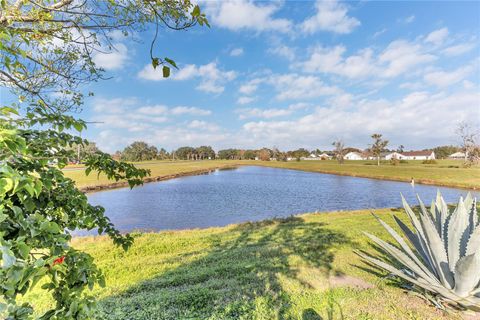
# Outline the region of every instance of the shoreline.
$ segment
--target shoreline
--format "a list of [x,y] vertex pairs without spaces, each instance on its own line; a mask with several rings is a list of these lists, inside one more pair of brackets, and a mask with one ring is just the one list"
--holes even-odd
[[[149,183],[162,181],[174,179],[182,177],[201,175],[208,174],[212,172],[217,170],[234,169],[241,165],[224,165],[210,168],[203,169],[172,174],[166,175],[161,176],[147,177],[143,179],[143,183]],[[113,189],[117,189],[122,188],[129,187],[128,182],[124,181],[119,181],[106,184],[95,185],[89,186],[79,187],[80,191],[87,193],[91,193]]]
[[[329,171],[327,170],[312,170],[296,168],[291,168],[264,165],[260,164],[259,166],[274,168],[293,170],[316,173],[344,176],[373,179],[380,180],[392,181],[410,183],[409,179],[397,177],[378,176],[363,174],[350,173]],[[419,179],[415,180],[415,184],[428,185],[461,189],[472,191],[476,191],[480,190],[480,185],[479,187],[471,186],[463,186],[455,184],[444,183],[433,180],[425,179]]]
[[[229,169],[234,169],[243,166],[258,166],[281,169],[293,170],[307,172],[345,176],[391,181],[410,183],[409,179],[398,177],[381,176],[362,174],[334,171],[324,170],[313,170],[289,167],[284,167],[259,163],[251,164],[244,164],[234,163],[236,164],[221,165],[210,168],[182,172],[173,174],[143,178],[143,182],[146,183],[156,182],[174,179],[184,177],[208,174],[216,170]],[[85,193],[90,193],[127,187],[130,185],[125,181],[119,181],[106,184],[92,185],[81,187],[78,188]],[[460,189],[471,191],[476,191],[480,190],[480,187],[459,185],[452,183],[443,183],[438,181],[427,179],[420,179],[415,180],[415,184],[427,185]]]

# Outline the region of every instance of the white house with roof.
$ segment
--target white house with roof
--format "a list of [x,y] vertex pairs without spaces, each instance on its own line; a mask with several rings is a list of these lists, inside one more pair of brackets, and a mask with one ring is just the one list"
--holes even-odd
[[363,155],[364,154],[357,152],[354,151],[347,153],[344,157],[345,160],[365,160],[368,158]]
[[449,159],[465,159],[465,153],[461,152],[457,152],[455,153],[454,153],[448,156]]
[[403,158],[401,159],[408,160],[433,160],[435,159],[435,155],[434,151],[428,150],[426,151],[416,151],[402,152]]
[[389,153],[385,155],[385,160],[397,159],[400,160],[404,159],[404,155],[402,153],[396,152],[391,152],[393,153]]

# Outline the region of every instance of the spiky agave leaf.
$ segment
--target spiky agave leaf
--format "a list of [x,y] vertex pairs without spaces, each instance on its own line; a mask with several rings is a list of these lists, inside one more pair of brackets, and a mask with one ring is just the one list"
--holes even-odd
[[469,227],[470,219],[462,197],[461,197],[456,208],[453,213],[448,224],[448,232],[447,236],[448,246],[448,250],[449,266],[451,271],[453,272],[458,261],[461,257],[465,255],[467,242],[469,236],[468,232],[470,228]]
[[450,213],[444,200],[438,192],[436,199],[428,211],[419,198],[420,212],[418,218],[402,196],[405,210],[413,227],[413,231],[399,219],[394,216],[397,223],[411,244],[410,247],[396,231],[378,217],[374,215],[379,222],[396,241],[399,247],[390,244],[375,236],[367,234],[370,239],[407,269],[402,271],[381,260],[358,252],[363,259],[400,277],[428,291],[438,294],[447,302],[478,310],[480,310],[480,229],[476,207],[476,200],[472,198],[470,194],[464,200],[460,198],[457,206],[453,213]]

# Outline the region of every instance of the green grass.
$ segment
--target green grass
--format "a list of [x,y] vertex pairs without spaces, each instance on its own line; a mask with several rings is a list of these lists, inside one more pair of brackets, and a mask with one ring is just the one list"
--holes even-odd
[[[448,160],[437,160],[437,164],[428,165],[418,161],[410,161],[405,164],[393,166],[387,162],[377,167],[374,161],[346,161],[342,166],[335,161],[292,161],[288,162],[268,161],[239,161],[217,160],[207,160],[205,161],[154,161],[135,164],[142,168],[151,169],[151,177],[158,177],[173,176],[177,174],[185,174],[201,170],[207,170],[225,166],[240,165],[257,165],[336,174],[403,181],[410,181],[412,176],[417,183],[423,183],[446,186],[476,189],[480,189],[480,167],[462,168],[462,161]],[[79,187],[106,185],[110,182],[102,175],[97,179],[95,172],[86,177],[82,169],[65,171],[66,175],[76,181]]]
[[[199,171],[234,165],[236,164],[231,161],[211,160],[207,160],[203,161],[153,161],[134,163],[140,168],[151,170],[151,177],[162,177]],[[85,174],[82,166],[78,167],[69,167],[64,171],[65,175],[75,180],[78,186],[82,187],[104,185],[111,183],[112,181],[108,180],[106,176],[102,175],[99,176],[94,172],[87,176]]]
[[[373,274],[354,253],[353,249],[371,250],[362,231],[366,230],[387,239],[387,235],[367,211],[353,211],[324,214],[309,214],[285,219],[243,224],[217,228],[137,234],[134,245],[127,253],[117,248],[106,237],[92,237],[78,238],[73,241],[74,246],[93,255],[97,263],[106,272],[107,288],[95,288],[94,292],[99,302],[99,319],[318,319],[341,319],[340,311],[346,319],[461,319],[458,314],[443,314],[418,297],[408,294],[394,280],[382,278],[386,273]],[[34,291],[27,297],[38,307],[44,307],[49,303],[44,293]],[[377,211],[386,221],[392,224],[391,211],[385,209]]]
[[391,165],[388,161],[377,166],[375,161],[347,161],[341,165],[332,160],[328,161],[313,161],[302,161],[280,162],[276,161],[266,162],[261,162],[258,164],[276,167],[294,169],[306,171],[320,172],[381,179],[386,179],[402,181],[411,181],[412,176],[417,183],[422,183],[465,188],[480,188],[480,167],[464,168],[461,161],[453,160],[436,160],[437,164],[422,164],[422,161],[408,161],[408,163],[395,166]]

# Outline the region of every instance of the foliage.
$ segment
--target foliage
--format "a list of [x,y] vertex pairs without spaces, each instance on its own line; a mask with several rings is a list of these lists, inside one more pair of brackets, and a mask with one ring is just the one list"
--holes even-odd
[[335,141],[331,144],[334,146],[334,152],[333,150],[334,155],[340,165],[344,163],[344,158],[345,156],[348,152],[345,148],[343,141],[339,140]]
[[480,134],[480,127],[470,124],[466,122],[460,122],[457,127],[456,133],[459,137],[461,141],[461,148],[465,155],[465,166],[468,167],[480,163],[480,146],[478,141]]
[[301,148],[296,150],[290,151],[287,152],[287,156],[294,158],[298,158],[299,159],[303,157],[308,157],[310,154],[311,153],[307,150],[303,148]]
[[392,157],[390,160],[390,164],[394,166],[396,166],[400,164],[400,160],[395,157]]
[[459,147],[450,145],[445,145],[447,146],[439,146],[434,148],[433,150],[437,159],[445,159],[452,154],[460,151],[461,150]]
[[389,142],[389,141],[383,139],[381,134],[373,134],[371,137],[374,141],[370,147],[370,151],[377,159],[377,164],[379,167],[380,163],[380,160],[381,152],[385,149]]
[[241,150],[235,149],[224,149],[218,151],[218,158],[220,159],[231,160],[235,160],[240,159],[241,156],[240,153]]
[[[8,319],[30,319],[34,310],[30,303],[17,304],[17,299],[42,280],[42,289],[50,291],[56,305],[44,314],[41,319],[86,319],[92,317],[94,301],[85,290],[97,284],[103,285],[103,276],[89,255],[70,247],[71,232],[77,229],[95,229],[110,236],[115,244],[127,249],[132,244],[132,238],[117,231],[104,213],[103,208],[88,204],[87,197],[78,190],[73,180],[65,177],[62,169],[76,154],[71,148],[77,145],[86,145],[86,141],[68,132],[85,130],[86,123],[65,114],[80,109],[84,98],[83,85],[103,78],[103,70],[94,64],[95,53],[112,51],[111,32],[116,31],[127,35],[153,24],[157,31],[151,45],[150,56],[153,67],[162,66],[164,76],[170,75],[170,67],[176,68],[175,62],[168,58],[159,58],[154,55],[154,45],[160,25],[176,30],[189,28],[197,24],[209,25],[199,8],[188,0],[116,1],[91,0],[87,1],[57,0],[22,1],[4,0],[0,2],[0,83],[18,97],[18,102],[9,107],[0,106],[0,248],[1,252],[0,287],[0,317]],[[95,172],[114,180],[127,180],[131,187],[141,184],[148,171],[114,160],[106,153],[96,152],[85,156],[86,173]]]
[[398,218],[394,217],[401,230],[409,241],[411,246],[392,228],[379,218],[375,216],[380,223],[397,242],[400,247],[396,247],[370,234],[366,233],[370,239],[406,269],[400,269],[379,259],[360,253],[365,260],[425,290],[438,295],[447,302],[464,307],[480,310],[480,225],[478,221],[476,202],[469,193],[465,199],[460,198],[457,206],[452,213],[439,192],[435,200],[428,211],[420,199],[420,214],[419,219],[403,198],[404,207],[413,227],[413,231]]
[[429,164],[433,165],[434,164],[438,164],[438,162],[436,160],[432,159],[426,159],[428,160],[424,160],[423,159],[422,164]]
[[[2,268],[0,270],[0,295],[4,301],[0,306],[0,315],[2,311],[8,319],[28,319],[33,311],[32,306],[27,303],[16,305],[17,296],[28,291],[42,278],[45,282],[42,287],[50,292],[56,301],[56,306],[43,315],[43,319],[80,319],[90,317],[94,300],[83,291],[87,288],[92,288],[95,283],[103,284],[103,277],[88,254],[74,250],[69,245],[72,230],[98,228],[99,233],[107,233],[115,243],[127,249],[131,244],[133,239],[128,235],[121,235],[104,214],[103,208],[88,204],[87,197],[77,189],[73,180],[66,178],[61,170],[74,155],[74,151],[66,148],[75,144],[81,144],[82,140],[67,133],[66,130],[84,128],[86,123],[63,115],[51,115],[39,109],[29,110],[23,119],[15,109],[4,107],[0,109],[3,116],[0,121],[0,240]],[[102,172],[114,180],[127,179],[131,187],[141,184],[148,172],[134,167],[128,164],[115,162],[106,154],[99,152],[86,157],[87,173],[94,171]],[[35,124],[45,125],[50,124],[50,129],[36,129]],[[15,114],[15,126],[11,125]]]
[[258,151],[258,156],[261,161],[270,161],[271,156],[272,158],[273,153],[272,151],[266,148],[264,148]]
[[121,160],[128,161],[142,161],[153,160],[157,158],[158,150],[155,146],[149,146],[146,142],[140,141],[135,141],[124,149],[121,154]]
[[72,151],[76,154],[75,155],[74,157],[69,159],[69,162],[76,162],[80,163],[86,159],[89,155],[92,155],[100,151],[95,142],[92,142],[84,140],[84,143],[80,143],[78,144],[74,143],[71,147],[67,147],[67,149]]
[[0,23],[0,82],[12,89],[23,100],[33,96],[52,109],[64,111],[73,109],[81,105],[83,94],[79,89],[82,84],[102,79],[102,70],[95,65],[94,57],[97,52],[111,52],[115,49],[111,41],[111,31],[118,31],[126,35],[142,30],[147,26],[153,24],[157,31],[150,48],[150,54],[153,67],[162,66],[164,76],[169,76],[171,67],[176,68],[176,64],[171,58],[160,58],[154,55],[154,47],[158,30],[160,25],[176,30],[184,30],[196,25],[208,25],[205,15],[189,0],[115,1],[93,0],[88,1],[54,0],[24,1],[2,0],[0,4],[1,8]]

